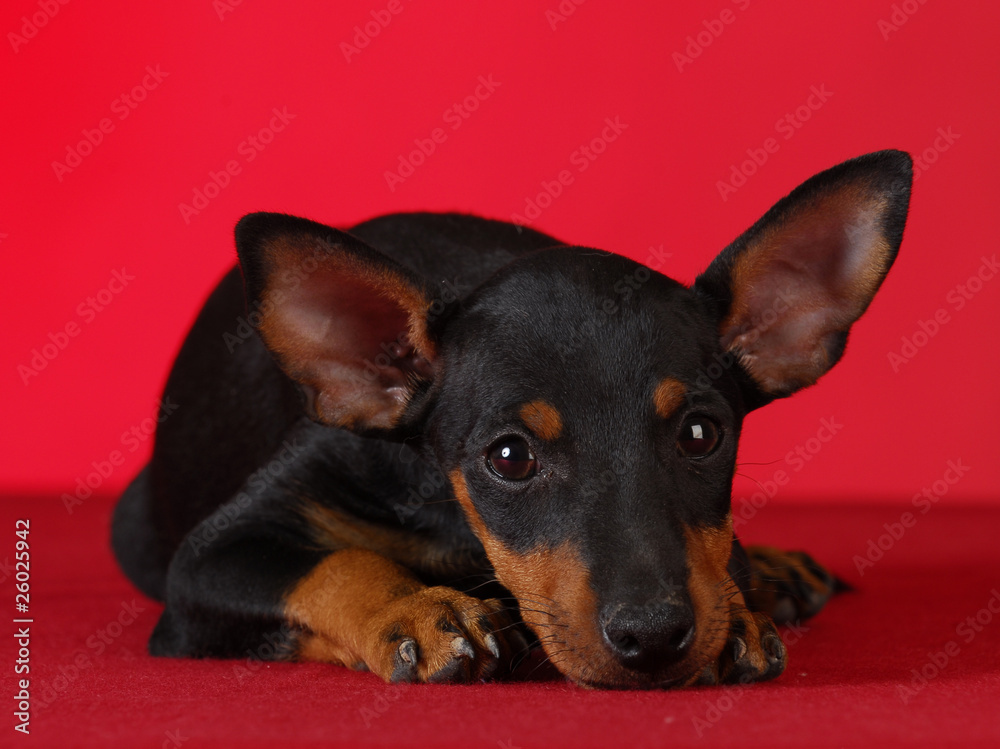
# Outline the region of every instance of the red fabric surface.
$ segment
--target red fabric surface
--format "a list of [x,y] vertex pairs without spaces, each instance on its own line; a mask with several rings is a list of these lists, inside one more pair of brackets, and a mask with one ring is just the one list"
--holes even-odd
[[[0,525],[8,539],[0,548],[3,605],[13,602],[14,527],[16,518],[30,519],[31,587],[30,657],[31,735],[24,740],[12,730],[14,638],[3,637],[2,663],[5,724],[0,731],[3,745],[48,746],[156,747],[277,746],[597,747],[602,746],[1000,746],[1000,657],[1000,613],[1000,556],[995,539],[1000,509],[937,506],[909,527],[895,526],[904,510],[897,506],[853,507],[796,506],[772,502],[742,528],[747,540],[808,549],[859,589],[837,598],[801,631],[784,629],[791,664],[775,682],[743,688],[706,688],[669,692],[585,691],[538,671],[526,682],[464,686],[387,686],[370,674],[314,664],[152,659],[144,646],[161,608],[136,592],[116,568],[106,542],[111,501],[93,498],[69,515],[57,497],[0,501]],[[859,574],[856,563],[882,535],[883,556]],[[914,684],[913,669],[926,669],[932,678]],[[953,653],[941,667],[932,665],[947,649]]]

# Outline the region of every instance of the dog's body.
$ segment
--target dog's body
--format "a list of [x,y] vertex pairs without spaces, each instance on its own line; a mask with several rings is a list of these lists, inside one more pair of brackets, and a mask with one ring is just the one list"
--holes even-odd
[[521,653],[525,624],[560,671],[582,685],[647,687],[770,679],[783,669],[786,654],[772,622],[814,614],[832,592],[835,580],[805,555],[751,548],[749,558],[731,532],[730,494],[741,419],[752,409],[811,384],[840,358],[850,325],[863,313],[896,256],[908,207],[911,162],[900,152],[882,152],[841,164],[804,184],[723,252],[690,289],[620,256],[563,244],[533,230],[467,216],[406,213],[375,219],[344,233],[288,215],[252,214],[236,227],[241,269],[229,274],[210,297],[178,356],[164,394],[177,411],[159,426],[152,460],[123,495],[114,518],[113,544],[123,569],[144,592],[167,603],[149,644],[154,655],[235,657],[270,643],[269,657],[320,660],[373,670],[387,680],[459,681],[486,677]]

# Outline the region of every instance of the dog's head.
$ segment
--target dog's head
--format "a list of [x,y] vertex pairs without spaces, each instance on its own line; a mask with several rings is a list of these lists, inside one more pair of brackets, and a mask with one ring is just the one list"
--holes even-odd
[[451,306],[436,300],[425,281],[352,236],[304,220],[272,214],[251,214],[237,228],[237,243],[260,334],[286,372],[304,386],[314,418],[330,425],[390,438],[419,433],[450,482],[500,581],[517,597],[524,618],[560,671],[579,683],[612,686],[656,686],[690,683],[719,656],[729,629],[729,602],[741,596],[728,570],[734,541],[730,512],[731,489],[742,419],[751,410],[814,383],[842,356],[850,327],[864,312],[893,262],[902,237],[912,179],[909,156],[888,150],[849,161],[807,180],[721,253],[690,288],[620,256],[582,247],[557,247],[523,255]]

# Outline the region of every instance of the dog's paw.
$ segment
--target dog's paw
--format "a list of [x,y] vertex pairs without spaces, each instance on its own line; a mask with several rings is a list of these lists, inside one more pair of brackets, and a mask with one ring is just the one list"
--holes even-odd
[[787,660],[787,652],[772,620],[765,614],[752,612],[741,606],[734,606],[730,630],[726,644],[716,663],[706,668],[697,683],[703,685],[744,684],[772,679],[783,673]]
[[847,587],[804,552],[786,551],[764,546],[749,546],[747,550],[751,566],[751,588],[746,597],[748,605],[754,610],[767,613],[778,625],[810,617],[819,612],[834,593]]
[[446,587],[430,587],[394,601],[372,622],[365,666],[389,682],[461,683],[486,679],[509,670],[512,659],[528,646],[523,636],[496,599],[480,600]]

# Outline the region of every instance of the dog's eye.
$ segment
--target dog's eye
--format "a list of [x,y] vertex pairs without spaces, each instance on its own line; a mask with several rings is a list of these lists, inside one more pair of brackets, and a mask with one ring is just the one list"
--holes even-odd
[[494,444],[487,452],[487,462],[492,471],[502,478],[516,481],[525,480],[534,476],[538,468],[538,463],[525,440],[519,437],[506,437]]
[[689,458],[701,458],[710,455],[719,443],[720,433],[718,426],[714,421],[705,416],[699,415],[694,415],[686,418],[682,425],[677,443],[679,449],[682,455]]

